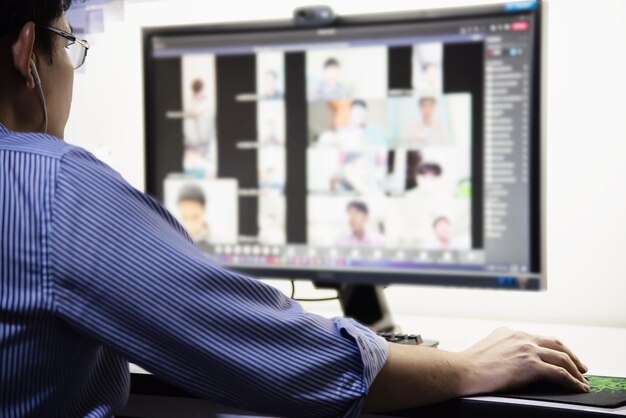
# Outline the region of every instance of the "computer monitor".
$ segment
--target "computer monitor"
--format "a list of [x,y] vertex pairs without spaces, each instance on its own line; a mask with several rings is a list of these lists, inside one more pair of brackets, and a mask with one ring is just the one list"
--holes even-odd
[[147,191],[165,203],[209,257],[222,266],[262,277],[311,279],[319,283],[370,285],[405,283],[538,290],[546,286],[543,251],[542,166],[540,113],[541,26],[540,3],[532,1],[466,8],[452,8],[411,13],[341,17],[325,27],[300,27],[289,21],[144,29]]

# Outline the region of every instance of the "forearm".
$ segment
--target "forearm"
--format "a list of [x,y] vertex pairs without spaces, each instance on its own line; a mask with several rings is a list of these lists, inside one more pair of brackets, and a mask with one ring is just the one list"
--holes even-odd
[[438,402],[467,394],[467,382],[471,372],[470,364],[461,353],[453,353],[431,348],[390,344],[388,357],[385,365],[375,380],[366,399],[365,412],[377,412],[399,410]]
[[575,392],[589,392],[589,385],[581,374],[587,372],[587,368],[571,350],[557,339],[532,335],[501,328],[461,353],[454,353],[423,347],[390,344],[387,361],[375,379],[366,398],[365,409],[369,412],[392,411],[434,403],[461,396],[515,389],[540,380],[560,385],[563,389]]

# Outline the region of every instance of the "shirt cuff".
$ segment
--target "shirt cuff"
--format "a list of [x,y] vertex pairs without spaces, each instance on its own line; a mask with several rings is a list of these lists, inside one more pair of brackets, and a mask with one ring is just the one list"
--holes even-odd
[[[363,364],[363,378],[364,394],[367,394],[371,385],[383,367],[387,359],[389,350],[387,341],[364,326],[351,319],[343,318],[333,318],[334,321],[342,336],[352,339],[357,345],[360,351]],[[365,395],[354,403],[343,417],[346,418],[355,418],[360,416],[365,400]]]

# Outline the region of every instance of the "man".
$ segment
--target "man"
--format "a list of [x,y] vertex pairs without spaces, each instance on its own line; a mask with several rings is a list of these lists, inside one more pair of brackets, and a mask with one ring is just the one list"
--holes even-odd
[[185,106],[185,115],[183,130],[184,130],[185,144],[186,148],[205,154],[210,151],[212,136],[213,138],[213,123],[212,106],[209,98],[205,93],[205,86],[203,81],[199,78],[192,81],[191,86],[191,95],[186,99]]
[[335,58],[331,57],[324,62],[323,69],[323,78],[313,85],[312,89],[309,91],[308,100],[340,100],[348,98],[348,90],[341,80],[341,67],[339,61]]
[[421,191],[434,192],[443,192],[443,190],[440,190],[440,180],[443,173],[442,167],[437,163],[430,163],[426,162],[418,166],[416,180],[417,186]]
[[295,302],[263,283],[213,266],[163,206],[128,185],[118,174],[83,150],[62,142],[70,108],[74,68],[82,65],[87,44],[74,39],[64,13],[72,0],[1,0],[0,9],[0,351],[0,417],[9,418],[30,416],[109,417],[127,401],[129,380],[128,361],[133,361],[160,377],[204,398],[248,409],[282,416],[357,416],[362,410],[385,411],[436,402],[458,396],[518,387],[543,378],[577,391],[589,390],[581,374],[586,370],[578,358],[558,341],[501,329],[464,352],[454,353],[420,347],[390,345],[359,324],[343,318],[327,319],[307,313]]
[[279,100],[283,98],[283,95],[279,88],[278,81],[278,75],[276,71],[272,70],[266,70],[263,76],[263,91],[261,99],[264,100]]
[[450,223],[447,217],[438,217],[433,223],[433,228],[439,244],[441,248],[448,249],[451,247],[451,243],[452,239],[451,232]]
[[439,250],[456,250],[469,249],[470,247],[469,240],[464,237],[453,237],[452,227],[449,218],[445,216],[438,216],[433,222],[432,226],[434,237],[432,237],[425,243],[425,248]]
[[360,99],[349,101],[349,116],[347,125],[340,128],[336,131],[328,131],[319,136],[319,144],[323,146],[340,148],[344,150],[349,150],[361,152],[365,150],[371,151],[376,148],[386,148],[387,144],[384,132],[379,128],[371,125],[368,121],[367,101]]
[[340,236],[336,241],[336,245],[342,247],[350,247],[373,248],[383,246],[384,242],[381,236],[375,233],[367,231],[367,226],[369,215],[369,211],[368,207],[365,203],[358,201],[349,202],[347,209],[349,226],[349,230]]
[[418,108],[420,119],[411,125],[407,131],[401,145],[408,148],[421,147],[431,145],[449,145],[453,143],[444,124],[436,120],[437,104],[437,100],[433,97],[421,97],[418,102]]
[[177,203],[178,207],[179,217],[183,226],[190,237],[196,243],[202,241],[209,241],[209,227],[206,221],[206,198],[202,189],[198,186],[194,184],[188,184],[183,187],[179,194]]
[[339,147],[346,149],[351,149],[362,150],[369,147],[384,147],[387,145],[383,131],[377,127],[371,126],[368,122],[368,107],[366,102],[360,98],[352,101],[350,108],[350,120],[349,125],[341,129],[338,134]]

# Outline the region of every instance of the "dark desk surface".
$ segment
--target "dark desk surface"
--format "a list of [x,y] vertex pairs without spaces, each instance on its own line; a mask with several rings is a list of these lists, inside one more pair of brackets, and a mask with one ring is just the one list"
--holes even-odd
[[[368,415],[369,418],[382,417],[408,417],[431,418],[452,417],[475,418],[504,417],[511,418],[522,417],[526,418],[563,417],[580,418],[618,416],[626,416],[626,407],[614,409],[591,408],[562,404],[490,397],[479,397],[455,400],[436,405],[381,415]],[[184,390],[163,382],[151,375],[133,373],[131,380],[131,396],[127,407],[116,415],[119,418],[125,417],[132,418],[221,418],[263,416],[257,415],[198,399]]]
[[[626,329],[555,324],[519,323],[451,318],[396,316],[396,320],[405,330],[418,331],[424,336],[438,338],[441,342],[440,349],[452,351],[464,350],[476,340],[477,336],[484,336],[499,326],[506,326],[540,335],[557,335],[571,347],[591,368],[591,374],[611,376],[626,376]],[[165,384],[148,374],[142,374],[139,368],[131,366],[132,375],[131,394],[128,406],[117,417],[158,418],[241,418],[254,415],[195,398],[180,389]],[[613,410],[609,409],[591,408],[552,403],[485,397],[457,400],[438,405],[385,415],[370,415],[369,418],[386,416],[417,417],[461,417],[465,418],[480,417],[530,417],[534,418],[553,417],[589,417],[626,416],[626,407]],[[333,316],[331,311],[325,316]]]
[[487,418],[493,417],[520,418],[537,418],[560,417],[579,418],[617,416],[626,416],[626,408],[608,409],[577,407],[572,408],[571,405],[542,402],[532,403],[525,402],[511,403],[506,399],[498,398],[486,398],[480,399],[468,398],[448,402],[441,404],[404,411],[392,414],[392,416],[429,418],[442,417]]

